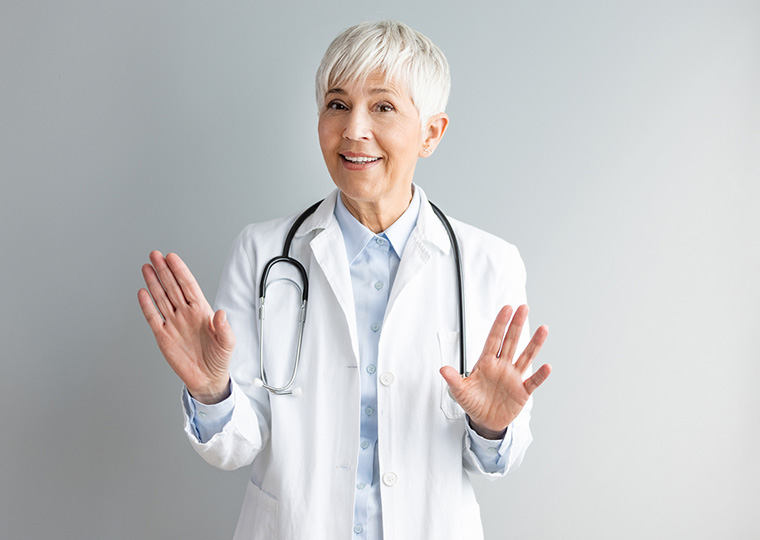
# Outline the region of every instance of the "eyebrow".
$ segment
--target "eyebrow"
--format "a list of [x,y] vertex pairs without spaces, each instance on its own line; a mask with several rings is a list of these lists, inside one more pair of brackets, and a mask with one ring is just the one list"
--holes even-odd
[[[373,95],[378,94],[388,93],[398,95],[398,92],[390,88],[373,88],[368,92]],[[345,95],[348,93],[344,89],[337,87],[327,90],[325,95],[334,94]]]

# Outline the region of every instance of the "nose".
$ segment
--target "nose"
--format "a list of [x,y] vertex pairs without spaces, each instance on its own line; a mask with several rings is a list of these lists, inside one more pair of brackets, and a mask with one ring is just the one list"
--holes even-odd
[[347,117],[343,135],[344,138],[350,140],[367,140],[372,138],[371,120],[368,113],[360,108],[357,107],[350,111]]

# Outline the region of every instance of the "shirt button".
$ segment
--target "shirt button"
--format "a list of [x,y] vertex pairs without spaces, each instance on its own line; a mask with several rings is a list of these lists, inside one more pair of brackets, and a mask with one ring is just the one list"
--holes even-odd
[[394,382],[395,378],[392,372],[385,372],[380,375],[380,381],[382,384],[386,386],[390,386]]
[[367,486],[363,483],[358,483],[356,486],[357,489],[360,490],[364,489]]
[[201,418],[205,418],[207,416],[205,412],[199,412],[198,414]]
[[382,289],[383,285],[383,284],[381,281],[377,281],[374,285],[374,287],[378,290]]
[[360,525],[356,525],[353,529],[356,534],[360,534],[363,530],[362,526]]
[[498,451],[499,450],[495,447],[489,447],[487,450],[488,453],[492,454],[496,454]]
[[380,328],[380,325],[376,323],[371,325],[371,329],[373,332],[377,332]]
[[362,441],[360,446],[361,446],[362,449],[367,449],[369,446],[369,442],[365,440],[366,441]]
[[373,411],[372,407],[366,407],[365,409],[365,413],[367,416],[371,416],[372,415],[374,411]]
[[394,472],[389,472],[384,474],[382,478],[383,482],[386,486],[392,486],[396,484],[397,480],[397,476]]
[[376,371],[376,367],[373,363],[366,368],[366,371],[370,374],[374,374]]
[[385,240],[383,238],[377,237],[375,240],[377,245],[379,246],[383,246],[385,244]]

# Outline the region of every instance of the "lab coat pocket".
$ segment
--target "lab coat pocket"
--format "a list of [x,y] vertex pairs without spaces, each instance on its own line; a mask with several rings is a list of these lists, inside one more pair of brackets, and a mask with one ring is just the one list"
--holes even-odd
[[262,538],[271,539],[278,539],[278,501],[273,497],[265,492],[251,480],[249,481],[243,505],[234,536],[234,540],[250,540]]
[[[448,365],[453,367],[459,370],[459,332],[453,331],[447,332],[439,332],[438,337],[441,361],[441,367]],[[447,418],[455,420],[463,420],[465,417],[465,412],[461,407],[453,398],[449,392],[447,383],[439,375],[441,387],[441,409]]]

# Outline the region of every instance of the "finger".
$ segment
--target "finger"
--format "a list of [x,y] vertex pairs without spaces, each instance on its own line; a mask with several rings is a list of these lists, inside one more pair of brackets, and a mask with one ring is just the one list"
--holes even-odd
[[185,297],[173,273],[167,264],[163,255],[158,251],[153,251],[150,255],[150,259],[167,294],[170,301],[175,309],[187,304]]
[[464,380],[459,372],[451,366],[445,366],[438,370],[448,385],[452,395],[456,399],[460,394],[464,385]]
[[177,254],[173,253],[169,253],[165,259],[168,266],[173,273],[182,292],[184,297],[188,303],[196,304],[204,302],[205,298],[199,285],[187,266]]
[[527,305],[521,305],[516,310],[508,329],[502,345],[500,357],[511,362],[516,350],[523,326],[527,318],[529,310]]
[[546,325],[542,325],[537,329],[532,338],[518,359],[515,363],[515,368],[521,373],[525,371],[537,355],[548,336],[548,328]]
[[484,347],[483,354],[484,357],[492,358],[496,357],[501,346],[504,333],[512,313],[512,306],[504,306],[497,315],[488,336]]
[[174,308],[166,294],[153,266],[146,264],[142,268],[143,276],[149,291],[159,311],[165,320],[174,313]]
[[550,364],[544,364],[530,377],[524,381],[524,387],[529,395],[533,393],[548,377],[552,370]]
[[225,351],[230,352],[234,351],[235,341],[235,337],[229,324],[226,317],[226,313],[222,310],[219,310],[214,313],[212,321],[213,329],[219,344]]
[[138,292],[138,300],[144,316],[154,334],[156,335],[163,329],[164,322],[161,316],[155,306],[148,291],[144,289],[140,289]]

